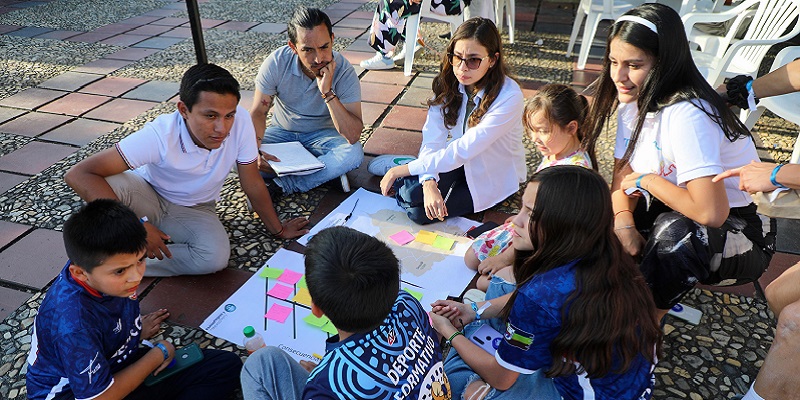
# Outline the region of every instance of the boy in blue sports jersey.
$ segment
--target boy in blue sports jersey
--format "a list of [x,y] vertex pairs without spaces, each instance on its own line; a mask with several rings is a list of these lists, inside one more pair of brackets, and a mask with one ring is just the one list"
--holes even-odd
[[318,366],[308,362],[297,363],[284,351],[274,347],[263,348],[250,355],[241,373],[243,395],[246,400],[255,399],[425,399],[440,400],[451,399],[449,384],[443,370],[442,355],[436,334],[430,324],[428,316],[418,301],[406,291],[400,290],[399,262],[390,249],[380,240],[347,227],[333,227],[322,230],[310,240],[305,255],[306,281],[312,300],[312,313],[319,318],[325,314],[337,328],[339,334],[326,340],[326,353]]
[[156,335],[161,321],[168,315],[164,309],[141,318],[136,292],[145,270],[146,230],[133,211],[115,200],[101,199],[90,202],[68,219],[63,228],[64,243],[69,260],[49,290],[39,309],[34,325],[26,379],[28,399],[225,399],[237,388],[241,361],[235,353],[217,350],[203,350],[204,360],[152,387],[141,384],[148,375],[161,373],[172,361],[176,350],[171,343],[163,340],[157,342],[153,348],[138,348],[141,340]]

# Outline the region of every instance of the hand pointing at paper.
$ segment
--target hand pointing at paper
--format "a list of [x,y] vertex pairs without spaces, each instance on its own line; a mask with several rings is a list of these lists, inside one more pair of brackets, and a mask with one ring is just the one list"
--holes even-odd
[[738,176],[740,180],[739,184],[739,188],[751,193],[760,192],[767,192],[775,190],[778,187],[771,182],[772,176],[776,168],[779,168],[774,177],[775,182],[790,188],[800,188],[800,164],[788,164],[781,166],[775,163],[760,162],[752,161],[751,163],[741,167],[728,170],[714,177],[712,181],[717,182],[727,178]]

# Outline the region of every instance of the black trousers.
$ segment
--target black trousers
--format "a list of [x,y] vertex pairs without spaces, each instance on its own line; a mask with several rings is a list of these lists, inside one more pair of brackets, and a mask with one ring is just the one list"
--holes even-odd
[[[475,212],[469,188],[467,184],[463,166],[454,170],[439,175],[438,187],[444,199],[452,189],[452,192],[447,200],[446,205],[449,217],[461,216]],[[395,181],[394,187],[398,204],[407,211],[408,218],[420,225],[430,224],[439,220],[430,220],[426,215],[424,205],[423,188],[418,176],[409,176]]]
[[[240,387],[240,374],[242,367],[242,362],[238,355],[229,351],[210,349],[203,349],[203,360],[181,372],[153,386],[147,386],[142,384],[127,396],[125,400],[169,400],[173,399],[190,400],[223,400],[231,398],[235,390]],[[139,359],[151,349],[142,348],[137,352],[133,354],[128,365]],[[59,400],[71,400],[75,398],[71,391],[55,398]]]

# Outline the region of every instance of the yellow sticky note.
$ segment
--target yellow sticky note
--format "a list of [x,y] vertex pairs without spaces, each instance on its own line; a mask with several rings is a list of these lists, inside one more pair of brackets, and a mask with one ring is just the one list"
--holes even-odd
[[456,240],[441,236],[436,236],[436,237],[432,244],[435,247],[443,250],[450,251],[452,247]]
[[429,231],[421,230],[417,233],[417,235],[415,241],[431,245],[433,244],[437,237],[437,234],[434,233]]
[[293,301],[310,307],[311,305],[311,299],[310,294],[307,288],[301,288],[297,290],[297,293],[292,300]]

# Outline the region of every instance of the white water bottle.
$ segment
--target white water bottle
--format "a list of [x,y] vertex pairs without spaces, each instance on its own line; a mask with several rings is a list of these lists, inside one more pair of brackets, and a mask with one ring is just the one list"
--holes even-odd
[[250,355],[251,354],[261,348],[266,346],[262,336],[256,332],[253,326],[247,326],[243,329],[244,337],[244,346]]

